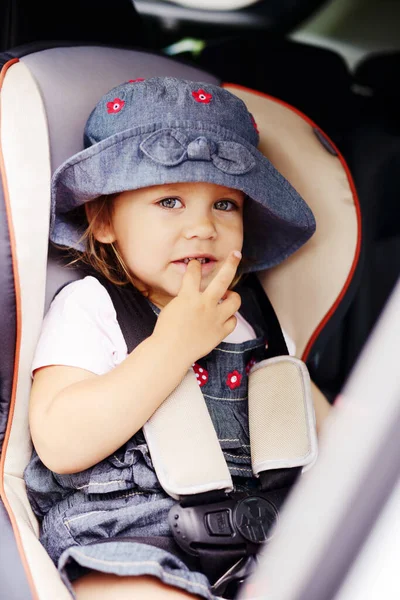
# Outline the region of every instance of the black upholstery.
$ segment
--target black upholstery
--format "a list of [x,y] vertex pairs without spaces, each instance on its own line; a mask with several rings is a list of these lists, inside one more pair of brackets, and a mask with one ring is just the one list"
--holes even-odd
[[395,83],[400,75],[400,52],[394,52],[369,56],[359,64],[354,74],[354,84],[359,93],[358,100],[357,120],[353,127],[352,134],[348,142],[349,146],[348,155],[354,170],[354,176],[361,188],[360,192],[368,205],[369,233],[374,240],[400,235],[400,204],[398,190],[400,179],[400,114],[399,110],[400,92]]
[[399,88],[395,83],[400,75],[400,52],[388,52],[369,56],[357,65],[353,78],[354,104],[353,119],[342,140],[342,149],[354,179],[360,202],[363,221],[363,265],[356,294],[342,322],[318,357],[314,375],[317,382],[326,390],[339,391],[349,375],[378,319],[400,274],[400,113],[398,109],[400,98]]
[[209,43],[198,58],[200,65],[220,77],[223,81],[240,84],[278,98],[294,106],[310,118],[330,136],[334,142],[340,145],[343,135],[347,132],[352,121],[353,109],[353,96],[351,90],[351,75],[343,58],[332,50],[292,41],[282,37],[273,37],[263,33],[255,33],[250,36],[239,36]]
[[2,0],[0,4],[0,52],[16,46],[48,41],[62,41],[126,45],[145,48],[147,38],[144,25],[131,0],[114,0],[110,2],[106,0],[70,0],[66,3],[60,4],[51,0],[42,0],[36,3],[29,0]]

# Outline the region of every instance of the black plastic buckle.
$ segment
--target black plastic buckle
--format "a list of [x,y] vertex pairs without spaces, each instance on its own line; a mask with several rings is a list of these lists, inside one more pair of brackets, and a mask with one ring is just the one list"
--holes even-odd
[[261,545],[274,535],[279,516],[278,512],[301,471],[301,467],[266,471],[259,474],[261,488],[256,491],[235,491],[228,494],[222,491],[212,491],[183,498],[169,510],[169,522],[175,541],[183,551],[198,558],[203,572],[214,583],[212,587],[213,593],[224,598],[235,598],[238,587],[253,570],[257,560],[256,555]]
[[176,542],[186,552],[192,555],[200,556],[204,550],[209,551],[213,549],[217,551],[242,550],[244,555],[255,555],[260,545],[271,537],[271,527],[278,519],[279,493],[258,491],[254,493],[248,492],[234,492],[228,495],[224,494],[222,498],[217,501],[201,504],[190,504],[187,500],[173,506],[169,513],[169,523]]

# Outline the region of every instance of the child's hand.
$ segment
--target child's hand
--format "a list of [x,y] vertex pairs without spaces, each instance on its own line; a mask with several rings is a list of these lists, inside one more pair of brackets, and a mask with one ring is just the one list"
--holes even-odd
[[201,264],[196,260],[191,260],[188,264],[179,293],[160,313],[153,335],[167,341],[188,360],[188,367],[199,358],[206,355],[218,345],[225,337],[233,331],[236,325],[236,318],[233,314],[239,309],[241,302],[240,295],[228,289],[234,277],[241,258],[240,252],[236,251],[229,255],[216,275],[204,291],[200,293],[201,275]]

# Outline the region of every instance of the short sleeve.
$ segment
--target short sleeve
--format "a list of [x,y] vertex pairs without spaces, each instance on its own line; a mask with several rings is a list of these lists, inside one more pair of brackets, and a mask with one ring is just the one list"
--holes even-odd
[[295,356],[296,354],[296,346],[294,341],[284,329],[282,329],[282,333],[290,356]]
[[53,365],[60,365],[78,367],[100,375],[109,371],[127,357],[127,349],[125,341],[117,320],[115,309],[107,290],[93,277],[88,276],[83,279],[73,282],[64,287],[55,297],[44,319],[32,366],[32,372],[41,367]]

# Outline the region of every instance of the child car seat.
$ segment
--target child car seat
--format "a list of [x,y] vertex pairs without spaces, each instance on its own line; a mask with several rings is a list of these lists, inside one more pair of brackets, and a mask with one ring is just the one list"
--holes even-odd
[[[207,82],[219,83],[213,75],[173,60],[144,52],[110,47],[70,46],[28,52],[8,61],[2,69],[0,102],[1,178],[0,230],[1,240],[0,298],[2,314],[0,326],[3,351],[0,363],[0,431],[1,455],[0,478],[0,525],[2,533],[0,540],[0,576],[4,596],[9,600],[31,598],[46,600],[70,598],[57,570],[38,540],[39,525],[27,500],[22,473],[30,458],[32,448],[28,425],[28,406],[30,387],[30,367],[44,312],[58,287],[78,275],[60,265],[52,252],[48,261],[48,235],[51,173],[68,157],[82,148],[82,130],[91,108],[108,89],[131,78],[167,75]],[[305,116],[279,100],[237,85],[229,85],[228,89],[243,99],[254,116],[260,131],[260,148],[307,201],[316,216],[317,231],[310,241],[284,263],[259,276],[275,308],[282,325],[296,343],[297,356],[306,362],[324,341],[341,315],[342,308],[354,292],[352,282],[360,252],[360,221],[358,204],[351,177],[345,163],[335,147],[320,129]]]

